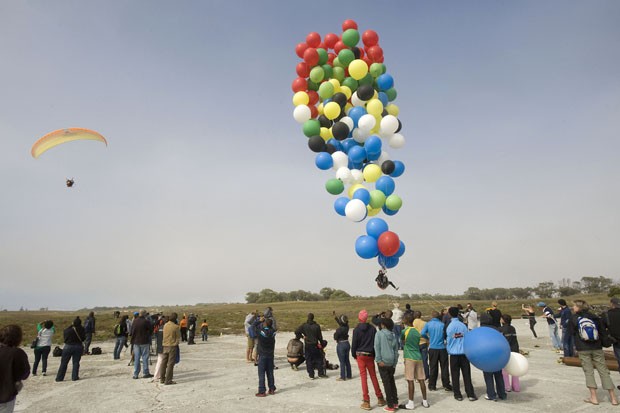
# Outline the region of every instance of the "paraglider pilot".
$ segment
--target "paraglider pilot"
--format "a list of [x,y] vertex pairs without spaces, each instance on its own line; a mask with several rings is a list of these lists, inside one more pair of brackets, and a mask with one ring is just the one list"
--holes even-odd
[[395,286],[393,282],[389,281],[386,275],[386,271],[384,267],[382,267],[379,271],[377,276],[375,280],[377,284],[377,285],[380,289],[385,290],[390,284],[394,289],[398,290],[399,288]]
[[66,186],[70,188],[74,185],[74,180],[72,179],[68,179],[67,177],[66,182]]

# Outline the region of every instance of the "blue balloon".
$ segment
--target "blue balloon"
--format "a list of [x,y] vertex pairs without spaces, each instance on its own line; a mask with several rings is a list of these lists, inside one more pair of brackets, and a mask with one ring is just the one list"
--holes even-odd
[[327,141],[327,144],[329,144],[333,145],[337,152],[338,151],[343,151],[342,148],[341,142],[333,138],[332,138]]
[[405,166],[403,162],[395,160],[394,162],[393,160],[394,166],[394,171],[389,175],[395,178],[400,176],[404,173],[405,169]]
[[334,208],[337,213],[342,216],[346,216],[345,211],[346,206],[349,201],[350,200],[346,197],[338,197],[334,202]]
[[370,161],[374,161],[378,159],[380,157],[381,153],[382,152],[370,154],[367,151],[366,156],[366,158]]
[[316,167],[322,170],[326,170],[332,168],[333,164],[333,159],[331,155],[329,153],[325,152],[321,152],[317,154],[315,160]]
[[364,148],[366,149],[366,153],[369,155],[374,154],[380,154],[381,152],[382,146],[382,142],[380,138],[377,136],[373,135],[368,137],[364,143]]
[[358,164],[362,162],[366,157],[366,152],[364,148],[358,145],[359,146],[352,146],[348,151],[348,155],[350,160],[354,163]]
[[367,112],[365,108],[360,106],[355,106],[351,108],[347,114],[347,116],[351,118],[352,119],[354,123],[354,127],[357,127],[359,119],[364,115],[368,113]]
[[383,219],[374,217],[369,220],[366,225],[366,230],[368,235],[378,239],[381,234],[389,229],[388,224]]
[[377,85],[381,91],[385,91],[393,87],[394,85],[394,80],[392,76],[386,73],[381,75],[377,78]]
[[376,189],[382,191],[386,196],[386,197],[391,195],[394,192],[395,188],[395,183],[394,181],[391,177],[383,175],[385,176],[381,176],[376,182],[375,185]]
[[483,326],[470,331],[465,335],[463,343],[465,354],[472,364],[484,372],[496,372],[502,370],[506,365],[510,358],[510,347],[503,334],[492,328]]
[[374,258],[378,255],[378,251],[377,240],[369,235],[364,235],[357,238],[355,245],[356,252],[361,258],[368,259]]
[[343,152],[348,153],[352,147],[359,146],[358,143],[354,140],[350,138],[348,138],[341,141],[341,145]]
[[400,244],[399,249],[395,255],[392,256],[398,258],[399,258],[403,255],[404,255],[406,249],[404,244],[403,241],[400,241]]
[[353,194],[353,199],[358,199],[362,201],[366,205],[368,205],[370,201],[370,194],[368,190],[364,188],[358,188]]
[[382,208],[383,211],[386,215],[391,216],[392,216],[398,213],[398,210],[392,210],[388,209],[385,205]]
[[378,262],[380,266],[388,268],[393,268],[398,265],[399,261],[399,258],[393,257],[395,256],[387,257],[381,254],[379,254],[378,257]]
[[352,170],[353,169],[355,169],[362,170],[363,166],[363,164],[361,163],[355,163],[350,160],[349,160],[348,164],[348,168]]
[[378,94],[378,98],[382,103],[384,106],[384,107],[388,105],[389,101],[387,94],[384,92],[379,92]]

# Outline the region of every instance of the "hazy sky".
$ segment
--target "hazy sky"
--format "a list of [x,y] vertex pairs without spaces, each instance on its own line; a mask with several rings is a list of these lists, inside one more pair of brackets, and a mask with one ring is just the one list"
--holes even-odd
[[[407,146],[389,153],[407,164],[406,174],[397,179],[397,191],[405,201],[402,210],[387,221],[407,245],[407,252],[390,276],[401,288],[399,293],[460,293],[470,286],[487,287],[536,285],[540,281],[596,275],[620,278],[620,1],[368,1],[342,2],[236,1],[0,1],[0,173],[4,184],[0,201],[0,308],[78,308],[83,306],[241,301],[247,291],[340,288],[354,294],[375,295],[376,261],[358,259],[353,244],[366,227],[336,215],[323,184],[333,173],[318,170],[299,125],[292,119],[291,86],[298,60],[293,48],[311,31],[341,33],[341,22],[351,17],[362,31],[374,28],[379,34],[388,70],[394,77]],[[108,138],[109,148],[94,142],[80,142],[53,149],[34,161],[29,154],[31,144],[50,130],[73,126],[93,128]],[[77,187],[66,189],[64,177],[75,177]]]

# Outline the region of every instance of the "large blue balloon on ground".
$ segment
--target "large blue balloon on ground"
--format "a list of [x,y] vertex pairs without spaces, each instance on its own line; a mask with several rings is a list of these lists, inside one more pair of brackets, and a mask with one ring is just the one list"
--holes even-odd
[[476,367],[484,372],[496,372],[502,370],[506,365],[510,358],[510,347],[507,341],[501,333],[494,329],[489,327],[480,327],[470,331],[465,335],[464,342],[464,348],[465,354],[471,363]]

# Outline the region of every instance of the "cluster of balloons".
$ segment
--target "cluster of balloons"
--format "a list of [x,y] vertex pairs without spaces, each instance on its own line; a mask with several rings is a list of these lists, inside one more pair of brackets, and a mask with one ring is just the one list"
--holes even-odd
[[465,354],[471,363],[479,369],[485,372],[495,372],[505,369],[509,375],[520,377],[527,373],[529,366],[527,359],[521,354],[510,351],[510,347],[507,341],[502,334],[495,329],[483,326],[470,331],[464,336],[464,348]]
[[[322,38],[319,33],[313,32],[308,34],[305,42],[297,44],[296,53],[302,60],[296,66],[297,77],[292,83],[294,111],[292,116],[301,125],[310,150],[316,153],[315,164],[319,170],[332,170],[334,174],[325,184],[326,190],[333,195],[346,194],[337,198],[334,203],[335,212],[357,223],[382,212],[389,216],[398,213],[404,201],[395,193],[395,179],[404,174],[405,166],[400,160],[392,160],[386,150],[387,146],[396,149],[404,147],[405,140],[401,132],[402,124],[399,118],[399,108],[393,102],[397,96],[393,77],[387,72],[382,49],[379,45],[379,37],[374,30],[366,30],[360,35],[357,23],[347,19],[342,25],[342,34],[329,33]],[[381,265],[390,268],[398,264],[398,258],[405,251],[395,232],[387,231],[387,228],[380,234],[361,236],[356,243],[356,251],[361,258],[378,258]]]

